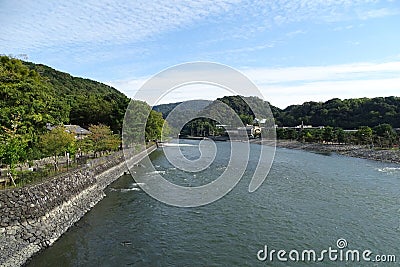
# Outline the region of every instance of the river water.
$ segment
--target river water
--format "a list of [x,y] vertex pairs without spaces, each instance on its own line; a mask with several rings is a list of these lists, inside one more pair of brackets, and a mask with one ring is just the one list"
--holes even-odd
[[[196,208],[180,208],[166,205],[152,198],[140,189],[131,176],[123,176],[106,189],[106,197],[51,247],[34,257],[27,266],[311,266],[397,266],[392,263],[381,264],[363,261],[356,263],[329,259],[326,253],[323,262],[302,261],[301,254],[303,250],[314,250],[319,258],[321,251],[331,248],[339,251],[337,241],[344,238],[347,242],[347,247],[341,250],[373,251],[370,259],[377,255],[397,255],[397,265],[400,259],[400,166],[331,154],[320,154],[303,151],[278,148],[271,171],[261,187],[253,193],[248,193],[248,186],[258,159],[258,145],[251,145],[252,153],[244,176],[235,188],[227,195],[214,203]],[[207,169],[199,173],[181,172],[170,164],[160,148],[151,155],[151,159],[158,172],[174,183],[189,186],[206,184],[223,172],[229,153],[229,142],[219,142],[217,146],[218,152],[213,164]],[[181,153],[195,158],[199,153],[197,142],[188,140]],[[276,254],[262,262],[266,245],[269,254],[272,250],[285,250],[287,262],[279,261]],[[135,170],[135,176],[153,174],[147,166],[139,165]],[[299,251],[299,262],[288,259],[288,253],[293,250]]]

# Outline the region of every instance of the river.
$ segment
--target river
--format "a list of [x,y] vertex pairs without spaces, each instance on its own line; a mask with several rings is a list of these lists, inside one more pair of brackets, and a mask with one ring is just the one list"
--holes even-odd
[[[166,205],[148,196],[135,182],[131,176],[123,176],[106,189],[106,197],[52,246],[33,258],[27,266],[309,266],[313,264],[320,266],[375,266],[379,263],[365,262],[341,262],[337,259],[330,260],[326,253],[323,263],[302,261],[301,256],[303,250],[314,250],[320,256],[320,252],[329,248],[339,250],[337,241],[344,238],[347,242],[347,249],[372,252],[370,259],[375,255],[396,255],[398,263],[400,259],[400,165],[377,162],[332,154],[321,154],[297,150],[277,148],[275,159],[268,177],[257,191],[249,193],[248,188],[252,173],[257,163],[259,145],[251,144],[252,153],[244,176],[232,191],[216,202],[198,208],[182,208]],[[187,186],[198,186],[209,182],[222,172],[226,165],[230,147],[228,142],[217,142],[218,153],[213,163],[208,169],[198,173],[182,172],[173,167],[160,149],[151,154],[151,161],[159,173],[172,182]],[[182,147],[182,154],[196,157],[199,152],[196,146],[198,141],[186,140],[187,146]],[[286,261],[278,260],[277,255],[262,261],[266,245],[268,253],[272,250],[286,250]],[[139,165],[135,170],[135,175],[152,175],[147,166]],[[299,250],[299,262],[287,258],[291,250]],[[387,263],[381,266],[396,266]]]

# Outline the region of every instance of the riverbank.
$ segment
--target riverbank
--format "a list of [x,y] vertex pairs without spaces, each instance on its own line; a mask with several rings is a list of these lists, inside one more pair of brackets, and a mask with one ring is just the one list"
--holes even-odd
[[[128,170],[123,152],[121,151],[105,158],[99,165],[89,166],[63,174],[41,183],[19,188],[8,189],[0,191],[0,266],[21,266],[33,255],[53,244],[56,240],[80,219],[105,196],[104,189]],[[139,162],[146,156],[156,149],[155,145],[129,158],[129,164],[135,164]]]
[[353,157],[385,162],[395,163],[400,164],[400,149],[371,149],[365,146],[355,145],[324,144],[318,143],[303,143],[296,141],[289,141],[281,140],[276,143],[277,147],[294,149],[298,149],[317,152],[326,153],[336,153],[342,155]]

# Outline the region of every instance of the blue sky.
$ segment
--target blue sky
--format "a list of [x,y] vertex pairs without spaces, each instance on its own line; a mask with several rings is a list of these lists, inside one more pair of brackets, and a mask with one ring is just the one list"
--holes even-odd
[[[173,65],[193,61],[211,61],[229,65],[241,71],[254,81],[268,101],[282,108],[292,104],[299,104],[305,101],[325,101],[334,97],[344,98],[400,95],[400,1],[319,0],[309,1],[225,1],[200,0],[192,1],[152,0],[122,1],[24,1],[2,0],[0,4],[0,54],[27,54],[29,61],[45,64],[62,71],[110,84],[132,97],[143,82],[160,71]],[[220,89],[193,87],[165,98],[161,102],[170,102],[194,98],[212,99],[227,93]]]

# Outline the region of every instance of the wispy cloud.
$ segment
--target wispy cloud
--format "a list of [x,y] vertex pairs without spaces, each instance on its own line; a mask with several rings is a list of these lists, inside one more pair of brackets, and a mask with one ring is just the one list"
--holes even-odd
[[391,61],[393,62],[375,63],[362,63],[322,66],[289,67],[285,68],[268,68],[248,69],[244,71],[259,87],[266,98],[273,104],[283,108],[292,104],[300,104],[307,101],[324,101],[334,98],[374,97],[383,96],[399,95],[400,87],[400,61]]
[[[400,61],[391,61],[393,62],[373,63],[360,63],[336,65],[324,66],[310,66],[278,68],[252,68],[242,69],[242,72],[250,78],[258,87],[266,99],[272,104],[282,108],[292,104],[300,104],[307,101],[325,101],[336,97],[340,98],[371,97],[399,95],[400,85]],[[229,92],[217,91],[213,88],[202,86],[193,86],[188,90],[181,90],[173,94],[162,99],[160,103],[166,103],[182,101],[192,99],[209,99],[211,100],[224,95],[229,95]],[[148,78],[143,78],[121,81],[107,83],[125,92],[128,96],[133,97],[137,91]]]
[[331,80],[337,81],[338,80],[357,80],[361,79],[366,80],[375,78],[400,77],[400,61],[391,61],[393,62],[375,63],[358,63],[322,66],[289,67],[281,68],[256,68],[244,70],[247,75],[257,83],[264,84],[264,85],[271,84],[294,82],[300,83]]
[[380,9],[376,9],[359,12],[358,13],[358,17],[363,20],[367,20],[373,18],[378,18],[390,16],[399,15],[400,14],[400,10],[399,8],[395,9],[381,8]]
[[338,31],[349,30],[354,28],[354,25],[349,25],[345,26],[339,26],[334,28],[333,31]]
[[[197,22],[207,19],[212,21],[220,15],[224,16],[227,21],[234,21],[240,15],[243,32],[236,28],[230,29],[236,33],[228,35],[232,36],[241,37],[262,31],[274,25],[311,20],[339,20],[356,12],[358,7],[368,2],[359,0],[354,1],[340,0],[288,1],[284,0],[266,1],[198,0],[194,1],[184,0],[158,0],[148,1],[144,0],[130,1],[100,1],[96,0],[80,1],[49,1],[43,0],[35,1],[24,0],[20,1],[8,1],[0,3],[0,21],[2,28],[0,35],[0,49],[4,50],[11,47],[22,49],[40,49],[71,44],[94,45],[121,44],[142,41],[174,30],[192,26]],[[357,12],[359,19],[365,19],[388,16],[400,12],[389,8],[372,8]]]
[[48,47],[72,44],[105,44],[110,43],[119,44],[140,41],[174,29],[185,27],[209,16],[228,11],[235,2],[226,0],[168,1],[157,0],[153,1],[99,1],[95,0],[83,1],[29,1],[8,1],[0,10],[0,21],[2,28],[0,35],[2,46],[9,47],[17,47],[29,49],[35,48],[39,49]]

